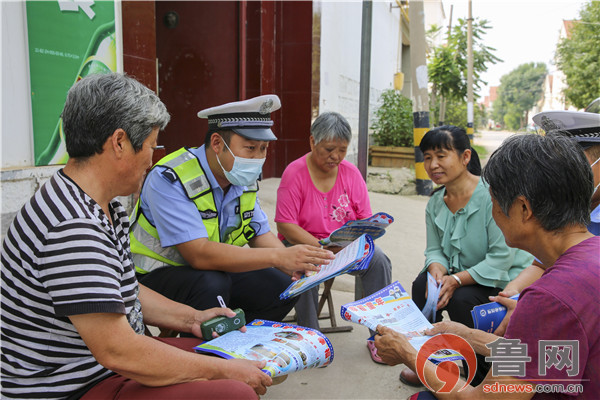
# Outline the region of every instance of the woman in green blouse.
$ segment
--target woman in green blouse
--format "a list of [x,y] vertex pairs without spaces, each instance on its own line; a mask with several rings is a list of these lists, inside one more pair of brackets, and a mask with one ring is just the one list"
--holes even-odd
[[[419,146],[424,155],[424,164],[427,174],[434,183],[443,186],[434,192],[426,207],[427,242],[425,267],[412,284],[412,297],[417,306],[422,310],[426,302],[427,272],[441,285],[435,322],[441,321],[441,310],[446,310],[452,320],[474,327],[470,311],[477,305],[489,302],[488,296],[495,296],[534,259],[530,254],[507,246],[503,234],[492,219],[492,204],[487,185],[480,177],[481,167],[477,153],[471,148],[469,139],[464,129],[450,125],[435,128],[426,133]],[[401,373],[401,380],[407,384],[421,383],[411,375],[410,370],[406,369]]]

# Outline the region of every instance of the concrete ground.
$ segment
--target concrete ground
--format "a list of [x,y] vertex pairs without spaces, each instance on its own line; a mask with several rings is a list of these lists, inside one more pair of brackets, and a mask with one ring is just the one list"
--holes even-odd
[[[334,361],[326,368],[300,371],[289,375],[285,381],[269,388],[263,399],[406,399],[409,395],[425,388],[418,389],[407,386],[399,381],[399,375],[404,366],[390,366],[377,364],[372,361],[366,346],[368,334],[367,328],[341,320],[338,314],[337,319],[338,325],[353,325],[354,329],[350,332],[334,333],[327,334],[334,347]],[[405,196],[370,192],[371,207],[373,212],[383,211],[392,215],[396,221],[389,226],[385,235],[376,241],[392,261],[392,281],[399,281],[406,290],[411,291],[411,283],[423,267],[426,238],[425,225],[425,208],[429,197],[415,195]],[[272,178],[261,182],[259,196],[262,207],[270,218],[272,230],[276,233],[276,227],[273,221],[275,213],[276,192],[280,179]],[[340,306],[354,300],[354,276],[342,275],[335,279],[332,292],[336,313],[339,313]],[[490,154],[511,133],[505,132],[485,132],[475,137],[475,143],[486,147]],[[329,320],[321,320],[321,327],[329,326]]]

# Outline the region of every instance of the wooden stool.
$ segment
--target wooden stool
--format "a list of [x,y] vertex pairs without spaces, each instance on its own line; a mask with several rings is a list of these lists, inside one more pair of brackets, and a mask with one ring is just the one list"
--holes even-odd
[[[329,319],[330,321],[331,327],[320,328],[320,331],[324,333],[349,332],[353,330],[353,326],[338,326],[337,324],[331,290],[335,277],[324,282],[324,289],[319,300],[317,311],[317,315],[319,319]],[[325,304],[326,301],[328,306],[329,315],[321,315]]]

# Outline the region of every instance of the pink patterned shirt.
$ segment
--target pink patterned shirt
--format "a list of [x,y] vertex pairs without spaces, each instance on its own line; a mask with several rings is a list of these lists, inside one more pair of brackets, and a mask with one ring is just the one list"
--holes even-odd
[[[277,194],[275,222],[292,223],[301,227],[318,239],[328,237],[331,232],[340,227],[347,221],[366,218],[372,215],[366,184],[356,166],[345,160],[341,162],[338,168],[338,176],[332,189],[328,193],[323,193],[316,188],[311,179],[306,161],[305,155],[289,164],[283,174]],[[283,240],[283,236],[279,233],[279,238]]]

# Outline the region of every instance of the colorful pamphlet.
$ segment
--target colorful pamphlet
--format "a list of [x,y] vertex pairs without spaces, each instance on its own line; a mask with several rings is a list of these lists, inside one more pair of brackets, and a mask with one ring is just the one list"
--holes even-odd
[[441,287],[432,275],[427,271],[427,298],[426,303],[422,311],[423,315],[431,322],[434,323],[436,318],[437,310],[437,304],[439,299],[439,295]]
[[[346,304],[341,307],[341,315],[343,319],[366,326],[375,332],[378,325],[383,325],[403,334],[408,338],[409,343],[417,350],[432,336],[425,335],[424,331],[434,327],[425,317],[401,285],[396,281],[377,292],[360,300]],[[464,360],[460,354],[450,349],[442,349],[429,356],[429,360],[437,364],[446,361]]]
[[[491,302],[475,306],[471,312],[474,323],[474,328],[490,333],[493,333],[498,327],[504,318],[507,312],[506,307],[496,302]],[[509,297],[514,300],[518,300],[519,294]]]
[[238,330],[229,332],[210,341],[202,343],[194,348],[196,352],[209,353],[217,355],[227,359],[233,358],[266,361],[266,365],[263,371],[272,377],[285,375],[301,370],[326,366],[332,362],[334,357],[332,344],[327,337],[317,330],[290,324],[257,319],[246,325],[247,330],[244,334]]
[[280,295],[280,299],[287,299],[298,295],[308,290],[333,277],[346,273],[361,270],[367,268],[372,257],[374,249],[373,241],[369,235],[363,234],[347,246],[338,252],[333,260],[328,264],[320,265],[321,270],[313,274],[304,276],[304,277],[294,282]]
[[354,241],[363,234],[367,234],[374,240],[380,237],[385,233],[385,229],[394,221],[393,217],[387,213],[379,212],[368,218],[361,220],[348,221],[341,227],[332,232],[328,238],[320,240],[320,244],[324,246],[336,246],[343,247]]

